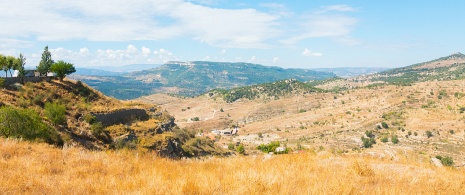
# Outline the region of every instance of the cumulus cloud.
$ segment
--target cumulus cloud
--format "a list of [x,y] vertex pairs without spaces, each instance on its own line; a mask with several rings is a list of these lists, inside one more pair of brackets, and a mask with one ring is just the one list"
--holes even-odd
[[0,8],[0,25],[10,27],[0,29],[0,37],[22,37],[33,36],[42,41],[57,41],[75,39],[82,39],[94,41],[119,41],[142,40],[156,40],[174,38],[181,36],[192,37],[196,40],[215,46],[223,47],[248,48],[260,48],[267,47],[266,41],[270,39],[276,35],[275,22],[279,17],[252,9],[232,9],[214,8],[180,0],[156,0],[152,1],[138,0],[131,1],[121,0],[102,0],[96,1],[92,0],[72,1],[50,0],[39,1],[33,0],[25,0],[20,3],[15,1],[3,2]]
[[[138,48],[133,45],[129,45],[124,49],[99,49],[95,51],[91,51],[85,47],[75,51],[61,47],[49,49],[54,60],[63,60],[72,63],[77,67],[96,66],[116,66],[132,64],[159,64],[178,59],[173,53],[163,48],[157,49],[152,52],[151,48],[145,47]],[[31,55],[27,56],[27,65],[33,65],[39,63],[41,55],[39,52]]]
[[323,55],[322,53],[317,52],[313,52],[313,51],[308,49],[304,49],[303,53],[302,51],[302,56],[306,56],[319,57]]

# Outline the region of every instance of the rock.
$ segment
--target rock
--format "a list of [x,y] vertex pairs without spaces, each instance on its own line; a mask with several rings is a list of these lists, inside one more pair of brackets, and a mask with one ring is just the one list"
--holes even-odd
[[440,162],[442,161],[438,159],[433,157],[432,159],[431,157],[431,162],[437,167],[443,167],[442,163]]

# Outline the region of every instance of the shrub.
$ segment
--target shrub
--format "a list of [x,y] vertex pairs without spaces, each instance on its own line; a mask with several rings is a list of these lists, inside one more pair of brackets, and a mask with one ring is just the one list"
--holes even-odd
[[388,129],[389,127],[387,123],[386,122],[382,122],[381,124],[383,128]]
[[435,157],[440,160],[441,160],[441,163],[445,166],[452,166],[454,163],[452,158],[448,156],[444,157],[438,155],[438,156]]
[[28,140],[36,140],[45,142],[50,144],[61,145],[63,144],[63,141],[58,133],[53,129],[44,123],[38,114],[38,113],[31,109],[18,109],[10,107],[0,107],[0,135],[5,137],[22,138]]
[[50,119],[53,124],[58,125],[62,125],[66,123],[66,108],[64,105],[56,103],[46,103],[45,106],[45,115]]
[[375,137],[373,133],[373,131],[369,130],[371,131],[366,131],[365,134],[368,138],[374,138]]
[[195,117],[190,119],[193,121],[199,121],[200,120],[199,117]]
[[85,121],[90,124],[93,124],[95,122],[96,118],[96,117],[90,114],[86,114],[85,116],[84,114],[84,121]]
[[245,150],[243,144],[240,144],[237,148],[237,152],[240,154],[245,154]]
[[228,146],[229,151],[230,150],[234,150],[235,147],[233,143],[229,143]]
[[449,130],[450,135],[451,134],[454,134],[455,133],[454,130]]
[[[101,140],[106,143],[111,143],[112,141],[112,139],[110,135],[104,129],[104,127],[101,122],[96,122],[91,125],[91,134],[98,139]],[[116,148],[118,148],[117,146]]]
[[383,137],[382,139],[381,137],[381,142],[385,143],[388,142],[388,137]]
[[0,88],[3,88],[4,87],[5,79],[1,78],[0,79]]
[[363,147],[367,148],[371,148],[373,144],[376,144],[376,142],[374,138],[366,138],[362,136],[361,139],[363,143]]
[[397,137],[397,135],[392,135],[391,137],[391,141],[393,144],[397,144],[399,141]]
[[426,136],[429,138],[433,136],[432,132],[430,131],[426,131]]

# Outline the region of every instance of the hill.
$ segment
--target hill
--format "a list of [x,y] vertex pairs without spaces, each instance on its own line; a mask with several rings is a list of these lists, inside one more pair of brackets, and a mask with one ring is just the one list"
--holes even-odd
[[107,95],[120,99],[132,99],[146,95],[157,93],[167,93],[185,96],[194,96],[202,94],[214,89],[230,89],[236,87],[252,85],[277,81],[287,79],[295,79],[301,81],[317,80],[334,77],[333,73],[324,72],[302,69],[285,69],[277,67],[262,66],[257,64],[242,63],[210,62],[197,61],[193,62],[170,62],[153,69],[138,71],[119,76],[107,77],[109,76],[89,76],[75,75],[72,78],[81,80],[96,89]]
[[[168,111],[176,117],[176,122],[179,126],[206,131],[240,126],[239,135],[235,137],[224,137],[218,143],[223,144],[239,141],[250,148],[254,148],[261,144],[273,141],[278,141],[294,149],[300,148],[329,150],[333,152],[346,153],[370,152],[374,156],[389,156],[393,158],[398,158],[398,150],[402,150],[421,153],[426,160],[438,155],[452,157],[457,166],[465,165],[465,149],[461,143],[465,140],[465,125],[464,121],[465,102],[462,79],[450,81],[432,81],[415,83],[410,86],[384,85],[351,89],[342,89],[338,91],[327,91],[319,90],[309,93],[295,93],[277,98],[249,98],[245,96],[235,101],[229,101],[218,94],[207,94],[198,97],[178,99],[148,96],[139,99],[143,101],[153,103],[164,101],[160,106]],[[376,142],[373,146],[365,146],[363,141],[370,130]]]
[[57,80],[44,81],[32,82],[27,82],[23,85],[18,83],[6,84],[0,88],[0,136],[11,138],[20,138],[33,141],[45,142],[62,147],[67,145],[77,146],[93,150],[99,150],[120,149],[124,148],[155,152],[159,155],[174,158],[196,155],[215,154],[224,155],[223,151],[215,146],[211,140],[202,140],[202,145],[195,142],[195,133],[184,129],[179,129],[174,122],[174,118],[158,106],[133,102],[123,102],[103,95],[79,81],[66,80],[62,82]]
[[323,91],[323,90],[315,88],[309,85],[294,79],[285,80],[269,83],[255,85],[235,88],[228,90],[213,90],[209,92],[209,96],[217,95],[221,97],[225,101],[228,103],[231,103],[237,100],[244,98],[251,100],[258,99],[258,98],[265,99],[277,99],[285,97],[292,95],[297,95]]

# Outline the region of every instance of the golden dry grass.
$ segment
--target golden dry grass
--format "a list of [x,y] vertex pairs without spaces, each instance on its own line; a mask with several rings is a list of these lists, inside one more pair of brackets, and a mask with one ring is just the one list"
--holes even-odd
[[461,169],[437,168],[427,163],[412,160],[406,156],[404,160],[395,161],[356,156],[348,156],[318,155],[310,153],[276,156],[265,161],[261,156],[236,157],[220,159],[216,158],[204,160],[186,160],[174,161],[160,158],[150,154],[138,154],[134,152],[122,151],[92,152],[75,148],[58,149],[47,145],[0,139],[0,193],[5,194],[462,194],[465,190],[465,171]]

